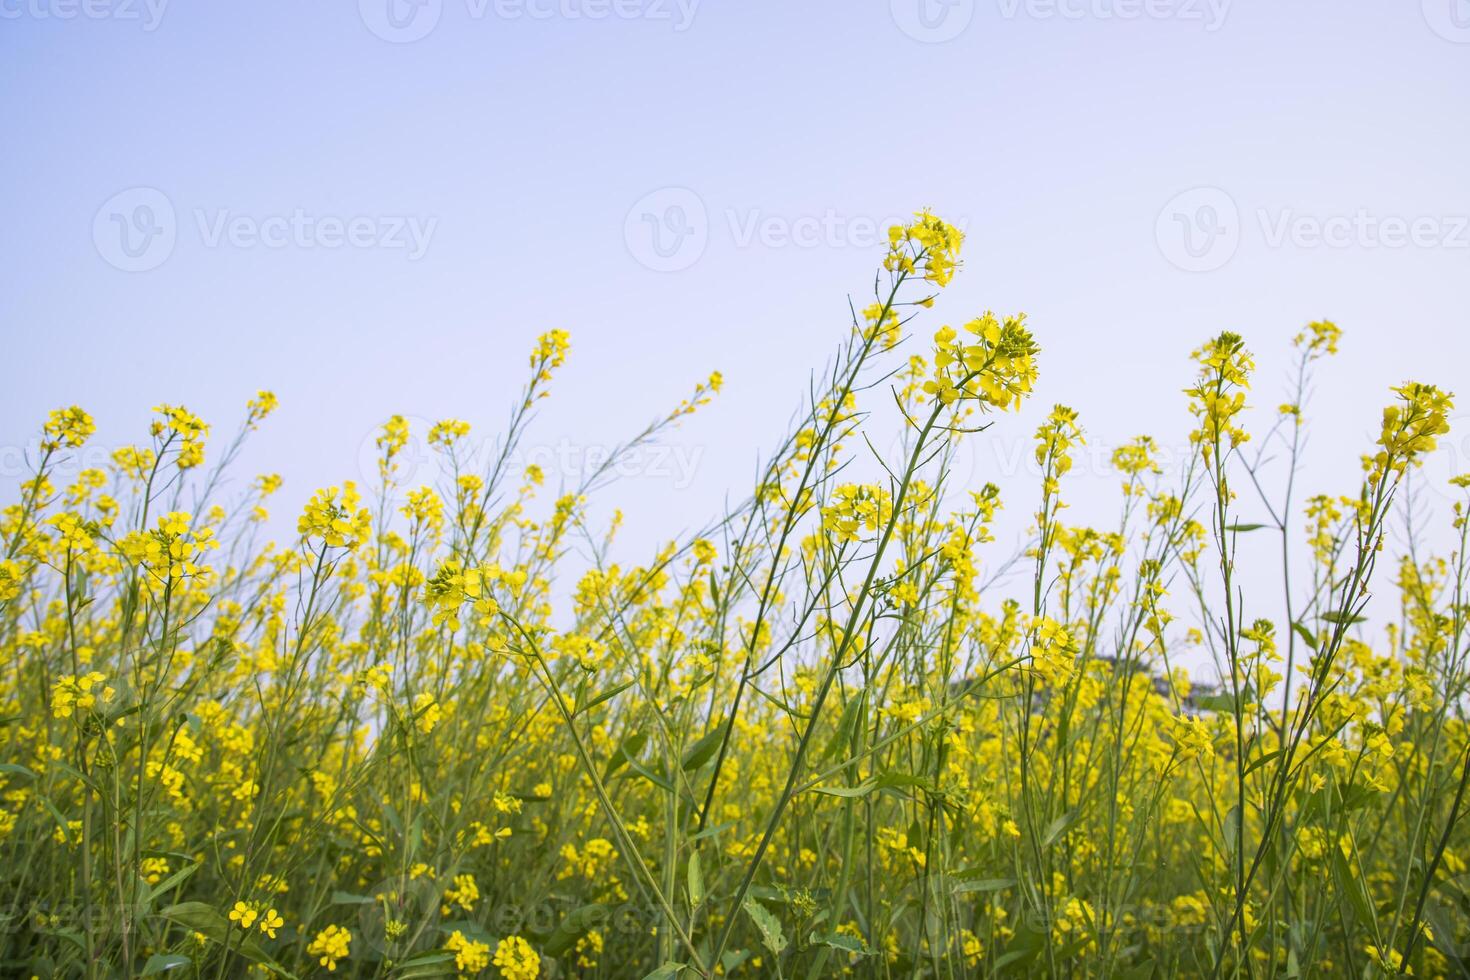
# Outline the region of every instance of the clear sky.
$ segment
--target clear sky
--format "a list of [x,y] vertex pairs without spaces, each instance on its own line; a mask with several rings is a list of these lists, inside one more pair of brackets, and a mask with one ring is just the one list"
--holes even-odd
[[[79,402],[97,416],[101,448],[143,439],[152,404],[181,401],[226,433],[258,387],[275,390],[284,406],[258,435],[239,472],[282,472],[281,514],[294,514],[313,488],[363,476],[362,447],[387,415],[466,418],[485,436],[501,424],[536,333],[563,326],[575,345],[529,444],[555,479],[674,403],[712,368],[723,370],[728,388],[610,497],[628,510],[628,538],[641,546],[696,525],[749,487],[759,453],[776,442],[813,369],[845,333],[847,295],[864,296],[881,253],[875,230],[925,204],[968,229],[966,268],[919,332],[986,310],[1027,311],[1045,354],[1033,409],[1004,420],[972,449],[971,477],[1015,488],[1009,512],[1018,532],[1035,492],[1023,453],[1039,411],[1059,400],[1077,407],[1098,455],[1140,431],[1180,445],[1190,349],[1222,328],[1244,333],[1262,365],[1255,403],[1268,412],[1280,401],[1290,337],[1309,319],[1333,318],[1346,330],[1343,351],[1319,382],[1305,491],[1350,492],[1390,386],[1412,377],[1458,390],[1470,410],[1470,176],[1470,3],[1460,0],[503,0],[0,0],[0,200],[4,384],[0,386],[0,477],[12,482],[47,408]],[[1116,501],[1089,499],[1117,482],[1084,460],[1076,477],[1080,516],[1102,520]],[[1470,469],[1470,418],[1429,476]]]

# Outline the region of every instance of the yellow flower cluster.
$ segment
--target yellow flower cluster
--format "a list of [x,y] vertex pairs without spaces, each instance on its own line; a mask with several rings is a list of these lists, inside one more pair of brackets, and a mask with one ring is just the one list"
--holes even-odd
[[570,335],[566,330],[554,329],[539,336],[530,358],[530,366],[534,372],[527,389],[527,399],[523,404],[528,406],[532,398],[545,398],[548,394],[544,387],[550,382],[554,370],[562,365],[570,349]]
[[115,695],[115,691],[105,684],[105,675],[97,671],[91,671],[84,675],[63,677],[56,681],[51,694],[53,716],[57,718],[69,718],[76,712],[90,712],[101,702],[110,702]]
[[350,931],[333,923],[321,930],[307,947],[307,954],[318,958],[319,965],[331,972],[335,972],[338,962],[349,957],[352,935]]
[[1076,667],[1077,650],[1074,638],[1066,626],[1049,617],[1042,617],[1034,624],[1031,648],[1031,666],[1040,680],[1053,687],[1060,687],[1070,680]]
[[95,424],[91,416],[78,406],[71,407],[52,411],[43,429],[42,449],[52,451],[63,447],[70,448],[80,448],[95,431]]
[[427,437],[430,445],[443,449],[449,449],[468,436],[471,431],[470,424],[461,420],[447,419],[436,423],[431,427]]
[[255,397],[247,403],[247,409],[246,426],[251,429],[257,428],[260,422],[264,420],[276,411],[279,406],[279,400],[275,394],[267,390],[260,390]]
[[[1084,442],[1076,410],[1057,404],[1036,433],[1035,461],[1042,469],[1044,476],[1043,493],[1048,496],[1057,493],[1059,479],[1070,471],[1072,465],[1071,448]],[[1125,465],[1133,465],[1134,458],[1125,456]]]
[[1453,395],[1432,385],[1410,382],[1392,389],[1400,397],[1397,402],[1384,408],[1378,452],[1366,461],[1365,466],[1375,479],[1386,474],[1402,475],[1410,465],[1419,465],[1424,455],[1435,450],[1438,437],[1449,432],[1448,413],[1453,410]]
[[1337,354],[1342,332],[1336,324],[1331,321],[1322,320],[1309,323],[1306,328],[1295,336],[1293,343],[1310,359],[1316,359],[1324,356]]
[[890,518],[892,511],[892,496],[886,488],[875,484],[843,484],[836,488],[830,501],[821,511],[823,526],[839,544],[859,540],[863,533],[874,533]]
[[498,568],[465,568],[458,560],[449,560],[442,563],[424,585],[424,601],[433,611],[433,622],[456,632],[460,627],[460,616],[464,605],[468,604],[483,621],[493,617],[498,610],[498,604],[489,591],[490,584],[500,577]]
[[1024,314],[1000,319],[988,311],[982,316],[965,324],[962,329],[971,338],[965,338],[951,327],[945,326],[934,335],[933,376],[923,384],[923,391],[947,405],[962,399],[973,399],[982,405],[1004,410],[1018,407],[1022,398],[1031,392],[1037,377],[1036,356],[1040,350],[1026,328]]
[[157,526],[149,532],[129,532],[119,543],[120,550],[130,562],[143,568],[164,583],[207,573],[209,569],[197,561],[205,552],[219,547],[212,527],[193,527],[193,516],[186,512],[172,512],[158,518]]
[[1239,424],[1238,417],[1245,407],[1245,399],[1254,365],[1254,358],[1245,347],[1244,340],[1234,333],[1224,332],[1194,352],[1193,358],[1199,365],[1199,376],[1194,386],[1188,390],[1191,411],[1198,419],[1198,427],[1191,432],[1191,441],[1201,449],[1207,466],[1218,466],[1219,447],[1226,443],[1231,450],[1249,440],[1249,433]]
[[237,901],[228,914],[228,920],[238,924],[242,930],[250,931],[252,927],[258,925],[260,932],[273,940],[277,937],[277,932],[284,924],[284,920],[274,907],[262,907],[260,903],[248,903],[244,901]]
[[476,975],[490,965],[490,948],[488,944],[468,939],[460,930],[455,929],[445,943],[445,948],[455,954],[455,968],[462,977]]
[[372,520],[370,512],[363,505],[355,485],[348,480],[341,488],[333,487],[318,490],[307,504],[298,521],[297,529],[304,541],[319,542],[328,547],[354,550],[372,534]]
[[916,212],[914,221],[906,225],[894,225],[889,228],[889,251],[884,263],[885,268],[891,272],[920,276],[927,281],[942,288],[949,284],[959,264],[959,255],[963,241],[963,233],[927,210]]
[[152,424],[151,432],[164,448],[172,446],[176,451],[176,464],[182,470],[196,467],[204,463],[204,442],[209,432],[209,426],[198,417],[182,406],[162,404],[153,409],[161,417]]
[[525,939],[519,936],[511,936],[498,941],[492,962],[500,971],[505,980],[534,980],[540,974],[540,958]]

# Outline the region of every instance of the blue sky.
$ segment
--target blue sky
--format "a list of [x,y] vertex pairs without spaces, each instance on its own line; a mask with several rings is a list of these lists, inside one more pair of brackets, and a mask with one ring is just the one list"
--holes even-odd
[[[926,204],[967,228],[966,268],[919,332],[987,310],[1026,310],[1045,354],[1033,408],[998,424],[967,460],[973,478],[1016,488],[1010,513],[1019,534],[1033,492],[1021,452],[1040,412],[1057,400],[1076,406],[1098,455],[1142,430],[1180,445],[1190,348],[1223,328],[1243,332],[1260,358],[1257,404],[1268,412],[1280,401],[1290,337],[1309,319],[1334,318],[1346,331],[1342,353],[1318,382],[1306,491],[1350,492],[1389,386],[1413,377],[1461,391],[1470,410],[1466,289],[1470,282],[1470,3],[1214,0],[400,0],[211,4],[182,0],[0,0],[0,80],[4,80],[0,320],[9,370],[0,393],[0,479],[14,480],[46,409],[77,402],[98,417],[100,448],[142,439],[152,404],[181,401],[226,432],[257,388],[274,389],[284,405],[246,452],[240,473],[282,472],[281,512],[293,513],[315,487],[362,476],[363,447],[387,415],[466,418],[487,436],[502,422],[535,335],[554,326],[572,331],[574,348],[530,443],[553,472],[631,433],[716,367],[727,379],[725,395],[674,433],[663,456],[638,460],[618,501],[638,546],[697,525],[748,486],[760,451],[774,444],[814,369],[845,333],[847,295],[863,296],[882,251],[875,233],[894,218]],[[1077,475],[1078,521],[1111,514],[1113,477],[1084,462]],[[1429,476],[1470,469],[1470,419]]]

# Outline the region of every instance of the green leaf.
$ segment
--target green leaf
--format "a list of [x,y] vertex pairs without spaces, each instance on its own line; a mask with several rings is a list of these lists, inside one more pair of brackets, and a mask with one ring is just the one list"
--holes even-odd
[[1360,924],[1372,935],[1376,918],[1371,900],[1362,881],[1354,873],[1351,865],[1339,846],[1331,846],[1330,850],[1333,856],[1333,867],[1339,891],[1347,898],[1352,909]]
[[629,681],[605,690],[599,693],[586,702],[576,707],[572,713],[574,717],[580,715],[626,691],[634,685],[635,681]]
[[1074,809],[1063,814],[1052,821],[1043,834],[1040,845],[1044,848],[1049,847],[1057,841],[1061,836],[1077,819],[1080,812]]
[[736,821],[730,821],[719,824],[708,826],[703,830],[690,835],[687,839],[690,841],[698,840],[718,834],[731,829],[736,826]]
[[990,879],[967,880],[960,881],[953,887],[953,891],[957,894],[965,893],[999,891],[1007,889],[1015,885],[1015,880],[1008,878],[988,878]]
[[879,787],[879,781],[875,779],[869,779],[855,786],[821,786],[813,787],[812,791],[820,794],[843,798],[859,798],[867,795]]
[[140,975],[145,976],[158,974],[174,969],[191,965],[191,960],[186,956],[179,954],[153,954],[146,962]]
[[690,746],[685,752],[681,764],[685,772],[696,771],[712,759],[719,747],[724,735],[725,725],[722,723],[707,733]]
[[1231,807],[1227,812],[1223,821],[1223,830],[1227,852],[1233,855],[1236,851],[1237,838],[1240,830],[1241,812],[1238,804]]
[[194,863],[182,868],[151,888],[147,899],[150,904],[154,899],[176,887],[193,874],[202,865]]
[[351,904],[371,904],[376,900],[369,896],[359,895],[342,891],[334,891],[331,895],[330,900],[330,904],[336,905]]
[[645,976],[643,980],[672,980],[687,968],[685,964],[673,962],[666,962]]
[[[1227,691],[1216,694],[1195,697],[1191,699],[1194,706],[1199,709],[1232,714],[1237,710],[1237,699],[1233,693]],[[1248,685],[1240,692],[1239,709],[1244,712],[1254,705],[1256,696],[1252,687]]]
[[1282,750],[1278,749],[1273,751],[1259,755],[1250,762],[1244,770],[1243,775],[1248,775],[1255,770],[1277,758],[1282,754]]
[[178,924],[203,933],[213,938],[216,933],[222,938],[229,928],[229,924],[225,917],[212,907],[202,902],[192,901],[173,905],[162,909],[159,914],[163,917]]
[[72,832],[65,817],[57,808],[48,797],[42,796],[39,799],[49,812],[68,843],[73,844],[78,843],[72,840]]
[[655,773],[636,761],[629,760],[628,766],[632,771],[665,791],[672,794],[676,792],[674,785],[665,778]]
[[416,954],[403,960],[399,963],[399,967],[416,967],[451,962],[456,959],[456,953],[438,949],[433,949]]
[[396,980],[427,980],[431,978],[455,976],[457,971],[454,961],[454,956],[452,953],[446,961],[396,970],[390,975]]
[[429,978],[455,975],[457,971],[455,965],[456,953],[439,950],[431,950],[416,955],[399,963],[390,975],[396,980],[425,980]]
[[81,953],[86,953],[87,949],[86,937],[77,929],[69,928],[45,929],[37,930],[41,935],[52,936],[70,941]]
[[837,757],[850,742],[853,731],[857,723],[866,698],[866,691],[861,691],[845,705],[833,734],[819,757],[820,761]]
[[1047,941],[1047,935],[1023,920],[1018,927],[1015,935],[1007,945],[1004,952],[997,957],[993,966],[995,972],[999,973],[1003,968],[1012,964],[1028,964],[1037,957],[1045,946]]
[[1292,622],[1292,628],[1308,647],[1314,650],[1318,650],[1318,639],[1305,625],[1297,621]]
[[933,783],[928,778],[902,772],[885,772],[877,778],[878,785],[883,788],[896,787],[915,787],[933,791]]
[[698,851],[692,850],[688,860],[687,877],[690,907],[697,910],[704,902],[704,890],[701,866]]
[[775,955],[779,955],[786,947],[787,942],[778,919],[754,898],[747,894],[742,906],[754,923],[761,935],[762,944]]
[[602,777],[605,783],[615,773],[624,766],[628,764],[639,754],[646,743],[648,736],[646,732],[640,731],[626,737],[613,754],[604,770]]
[[609,913],[607,905],[600,903],[591,903],[579,907],[563,917],[553,930],[541,941],[540,950],[543,954],[555,957],[559,956],[570,948],[597,923],[606,919]]
[[[950,879],[958,881],[967,881],[980,878],[988,873],[987,869],[979,867],[972,867],[957,870],[949,874]],[[1007,878],[1003,879],[988,879],[992,881],[1002,883],[999,887],[1009,887],[1016,884],[1015,879]]]
[[732,974],[752,956],[751,950],[728,950],[720,957],[720,964],[726,975]]
[[810,939],[811,943],[824,945],[855,955],[861,956],[872,955],[872,952],[860,938],[836,933],[830,933],[823,935],[813,933]]
[[1339,806],[1344,810],[1352,810],[1362,807],[1379,798],[1378,792],[1358,783],[1353,783],[1344,788],[1340,788],[1340,795]]
[[86,785],[103,798],[107,798],[107,794],[103,790],[94,780],[68,764],[58,761],[53,761],[49,764],[54,768],[62,771]]
[[1321,615],[1321,619],[1326,622],[1336,625],[1352,625],[1365,622],[1365,617],[1355,615],[1340,611],[1331,611]]

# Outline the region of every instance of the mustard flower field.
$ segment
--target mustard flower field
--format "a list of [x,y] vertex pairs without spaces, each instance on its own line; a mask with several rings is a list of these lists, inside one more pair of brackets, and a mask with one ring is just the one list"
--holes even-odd
[[[262,391],[236,420],[204,420],[171,403],[106,467],[58,477],[95,431],[83,407],[46,411],[31,474],[8,491],[0,527],[0,881],[0,975],[22,977],[682,978],[713,977],[1454,977],[1470,975],[1470,872],[1466,476],[1441,489],[1459,499],[1444,527],[1419,528],[1402,498],[1453,415],[1451,392],[1417,380],[1364,396],[1384,406],[1376,444],[1363,444],[1360,482],[1314,497],[1293,477],[1310,424],[1305,394],[1347,338],[1329,321],[1269,331],[1294,343],[1293,385],[1254,385],[1251,341],[1229,332],[1203,340],[1172,382],[1193,415],[1189,464],[1166,474],[1147,434],[1115,452],[1117,519],[1098,529],[1068,522],[1068,473],[1085,437],[1079,413],[1058,404],[1033,436],[1040,483],[1019,492],[957,482],[959,447],[1006,430],[1036,384],[1041,346],[1023,316],[946,311],[942,291],[961,270],[961,233],[924,211],[890,231],[887,254],[834,357],[792,401],[796,423],[769,439],[758,478],[702,529],[635,556],[589,516],[588,497],[617,494],[611,467],[709,403],[723,383],[716,373],[574,487],[509,464],[572,346],[560,329],[542,336],[487,470],[464,466],[470,426],[450,418],[427,433],[442,470],[427,486],[404,486],[405,419],[388,416],[377,439],[377,481],[317,489],[285,541],[265,533],[280,477],[227,472],[277,401]],[[1015,556],[991,539],[998,508],[1031,517],[1030,542]],[[874,464],[869,421],[904,429],[901,451]],[[1246,404],[1283,402],[1268,429],[1246,431]],[[1245,536],[1275,556],[1264,568],[1236,560]],[[1266,474],[1245,451],[1265,444],[1283,464]],[[1006,562],[1022,587],[990,588]]]

